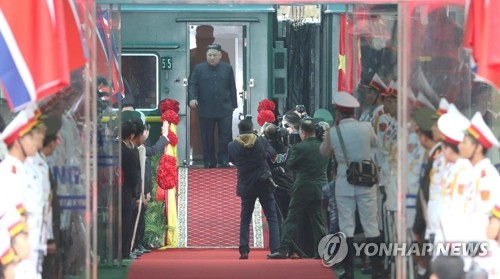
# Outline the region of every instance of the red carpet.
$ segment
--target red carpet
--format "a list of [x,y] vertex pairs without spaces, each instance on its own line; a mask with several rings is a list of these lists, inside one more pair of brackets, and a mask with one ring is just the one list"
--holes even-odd
[[[238,247],[239,241],[239,229],[240,199],[236,194],[236,182],[237,176],[235,168],[218,169],[199,169],[193,168],[188,170],[187,211],[187,247]],[[253,246],[252,226],[250,232],[250,246]]]
[[134,260],[130,268],[128,279],[140,279],[144,278],[153,279],[173,278],[178,279],[193,279],[197,278],[212,279],[238,278],[239,279],[265,279],[269,278],[276,279],[280,278],[293,279],[297,279],[336,278],[335,274],[331,268],[324,267],[320,260],[305,259],[295,260],[267,260],[266,257],[268,250],[258,249],[252,249],[248,260],[238,260],[239,254],[237,249],[169,249],[165,251],[157,251],[141,256],[139,260]]

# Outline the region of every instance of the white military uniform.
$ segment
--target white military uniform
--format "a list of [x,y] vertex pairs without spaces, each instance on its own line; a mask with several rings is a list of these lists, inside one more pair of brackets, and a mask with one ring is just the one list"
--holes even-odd
[[[376,187],[369,187],[352,185],[348,183],[346,172],[348,167],[348,163],[344,155],[336,129],[333,128],[329,130],[330,134],[330,144],[335,154],[338,164],[338,173],[336,177],[336,186],[335,192],[339,216],[339,223],[340,231],[344,232],[347,237],[353,237],[355,226],[355,210],[358,209],[361,222],[366,238],[378,237],[380,234],[377,219],[377,204]],[[359,122],[353,118],[341,119],[338,126],[341,131],[347,155],[349,162],[359,161],[370,159],[370,153],[371,147],[376,145],[376,137],[373,131],[371,124],[367,122]],[[355,98],[346,93],[339,93],[333,97],[336,105],[347,107],[354,107],[359,104]]]
[[425,235],[425,239],[430,239],[430,235],[434,235],[437,229],[443,201],[442,202],[443,182],[445,175],[446,169],[452,167],[450,163],[446,161],[442,150],[433,161],[433,163],[430,175],[429,192],[429,200],[427,206],[427,222]]
[[[457,210],[453,213],[442,216],[441,221],[443,225],[445,240],[451,242],[488,242],[494,246],[488,247],[489,252],[488,256],[474,258],[474,260],[483,268],[489,271],[494,276],[494,266],[498,265],[494,260],[498,255],[491,256],[492,253],[498,253],[498,248],[495,241],[491,241],[487,239],[486,230],[489,222],[489,218],[495,207],[495,203],[500,199],[500,175],[487,157],[475,164],[468,175],[459,175],[457,193],[463,192],[465,196],[462,210],[457,205]],[[476,113],[472,119],[468,131],[470,135],[477,139],[484,148],[496,147],[500,146],[500,144],[489,128],[484,122],[480,114]],[[472,262],[471,257],[464,257],[467,270]]]
[[387,196],[386,209],[392,211],[397,211],[397,164],[396,160],[397,152],[397,119],[386,114],[384,114],[380,119],[378,125],[379,128],[377,138],[379,149],[379,156],[381,163],[381,184],[385,185]]
[[[2,180],[0,188],[0,195],[4,197],[9,197],[8,201],[12,203],[11,206],[18,206],[17,201],[21,201],[24,207],[26,207],[26,197],[25,193],[27,186],[26,173],[24,163],[10,155],[6,155],[5,159],[0,164],[0,176]],[[39,278],[37,274],[35,266],[28,260],[22,260],[15,268],[16,279],[28,279]],[[28,215],[28,220],[30,219]]]
[[418,192],[420,185],[420,175],[422,167],[423,162],[425,158],[425,148],[420,144],[418,136],[415,132],[411,132],[408,137],[409,141],[408,148],[408,158],[407,160],[408,164],[407,168],[408,172],[407,174],[406,205],[406,214],[407,228],[412,228],[415,219],[416,211],[416,204]]

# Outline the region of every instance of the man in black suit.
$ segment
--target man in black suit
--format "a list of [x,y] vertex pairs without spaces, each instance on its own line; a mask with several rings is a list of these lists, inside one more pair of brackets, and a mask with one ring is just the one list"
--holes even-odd
[[[220,45],[214,44],[208,45],[206,55],[207,61],[195,66],[190,76],[189,81],[188,94],[189,104],[191,108],[197,108],[197,112],[199,119],[203,149],[203,157],[205,168],[214,168],[218,162],[221,167],[229,167],[227,145],[232,139],[232,115],[235,108],[237,108],[237,96],[234,72],[232,66],[221,61],[222,55],[222,50]],[[218,127],[218,153],[216,158],[215,154],[214,133],[216,124]]]

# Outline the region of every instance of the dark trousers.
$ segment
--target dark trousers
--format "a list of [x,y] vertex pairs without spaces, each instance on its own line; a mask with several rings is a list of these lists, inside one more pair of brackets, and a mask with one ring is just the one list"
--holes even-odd
[[125,195],[122,200],[122,257],[124,259],[128,258],[130,253],[132,236],[134,220],[133,219],[133,215],[132,198],[128,197]]
[[[131,250],[133,250],[138,247],[136,246],[139,245],[144,245],[143,240],[145,229],[145,213],[147,208],[143,205],[142,204],[141,212],[139,217],[139,221],[137,227],[135,238],[134,245]],[[133,228],[134,228],[138,213],[138,207],[137,207],[133,210],[132,227],[132,231],[131,238],[133,235]]]
[[[232,140],[232,114],[223,117],[217,118],[211,118],[199,117],[200,128],[201,132],[201,139],[203,147],[203,159],[205,165],[211,165],[215,166],[217,162],[229,161],[228,158],[228,145]],[[215,156],[215,145],[214,132],[216,123],[218,127],[218,150],[217,159]]]
[[139,221],[136,234],[135,243],[136,247],[138,245],[143,245],[144,247],[144,242],[143,242],[145,231],[145,215],[147,208],[146,206],[142,205],[141,213],[139,219]]
[[301,221],[303,220],[304,215],[306,215],[310,221],[313,237],[313,243],[316,248],[319,242],[326,234],[326,229],[324,225],[324,216],[322,208],[322,200],[308,200],[292,197],[289,208],[287,217],[283,226],[283,229],[279,251],[284,253],[288,252],[292,244],[293,238]]
[[247,253],[250,251],[249,244],[249,230],[256,199],[258,198],[264,212],[269,228],[269,245],[271,253],[276,252],[279,246],[279,240],[280,240],[278,223],[276,210],[275,199],[273,193],[269,191],[269,189],[263,185],[264,186],[256,186],[246,193],[246,195],[241,197],[240,233],[240,239],[239,250],[240,254]]

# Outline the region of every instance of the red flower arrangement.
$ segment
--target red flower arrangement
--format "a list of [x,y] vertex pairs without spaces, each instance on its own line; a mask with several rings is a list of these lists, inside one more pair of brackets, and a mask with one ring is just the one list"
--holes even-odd
[[260,126],[263,126],[265,122],[272,123],[275,121],[275,116],[272,110],[261,110],[258,115],[257,117],[257,121]]
[[167,155],[163,155],[160,160],[158,166],[156,180],[159,187],[165,190],[172,189],[177,186],[178,182],[177,161],[173,156]]
[[176,134],[170,129],[170,127],[169,125],[169,129],[168,138],[169,142],[168,143],[173,146],[175,147],[178,143],[178,138]]
[[162,113],[161,119],[162,123],[164,121],[169,121],[167,122],[173,124],[177,125],[179,123],[180,119],[178,115],[175,111],[171,110],[166,110],[166,111]]
[[166,99],[162,101],[161,100],[159,107],[160,107],[160,111],[162,114],[166,111],[168,110],[172,110],[177,113],[179,112],[179,105],[180,105],[178,101],[171,99]]
[[259,113],[263,110],[267,110],[274,111],[276,106],[275,107],[275,103],[273,101],[266,99],[265,99],[261,101],[260,100],[257,110]]

